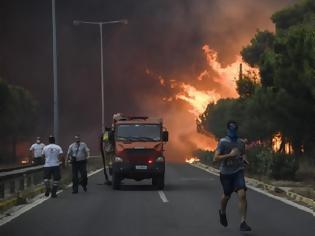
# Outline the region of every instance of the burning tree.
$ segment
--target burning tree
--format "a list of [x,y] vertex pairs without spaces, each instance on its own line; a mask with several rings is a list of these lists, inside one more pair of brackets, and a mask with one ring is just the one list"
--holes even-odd
[[314,120],[315,114],[315,32],[314,28],[315,10],[315,1],[307,0],[278,12],[273,15],[272,19],[276,26],[276,32],[258,31],[248,46],[243,49],[241,53],[244,61],[253,66],[259,67],[261,84],[255,87],[249,80],[238,81],[238,92],[241,98],[220,100],[216,104],[210,104],[205,112],[201,117],[201,124],[204,128],[213,133],[218,137],[222,135],[224,131],[220,129],[227,120],[234,119],[238,120],[241,128],[240,133],[252,141],[266,142],[271,148],[273,139],[280,134],[281,138],[278,151],[283,152],[291,148],[284,148],[289,144],[293,149],[294,153],[299,154],[303,152],[307,154],[314,152],[313,145],[315,141],[315,124]]

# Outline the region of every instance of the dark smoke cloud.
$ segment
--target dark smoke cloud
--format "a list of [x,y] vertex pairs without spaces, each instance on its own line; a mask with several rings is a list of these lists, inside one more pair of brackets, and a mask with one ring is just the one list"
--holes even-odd
[[[197,85],[196,78],[207,66],[201,47],[206,44],[218,51],[221,62],[227,64],[232,62],[243,46],[247,44],[258,28],[273,30],[270,18],[273,12],[294,1],[290,0],[240,0],[236,1],[224,0],[91,0],[57,0],[57,23],[59,64],[61,139],[62,143],[70,143],[72,134],[81,133],[96,150],[96,138],[100,130],[100,77],[99,32],[97,27],[83,25],[76,27],[72,24],[73,19],[90,20],[108,20],[126,18],[130,21],[128,25],[114,25],[104,27],[104,60],[106,95],[106,122],[110,125],[112,113],[119,112],[130,114],[153,114],[159,116],[166,116],[169,121],[176,115],[189,116],[188,121],[194,123],[195,118],[183,110],[183,106],[176,106],[161,102],[161,98],[169,96],[174,90],[160,86],[159,81],[144,72],[147,68],[168,79],[175,79]],[[0,0],[0,75],[12,83],[29,88],[42,107],[40,111],[41,118],[37,132],[34,136],[41,135],[46,136],[52,131],[52,84],[51,17],[50,0]],[[220,86],[213,81],[205,85]]]

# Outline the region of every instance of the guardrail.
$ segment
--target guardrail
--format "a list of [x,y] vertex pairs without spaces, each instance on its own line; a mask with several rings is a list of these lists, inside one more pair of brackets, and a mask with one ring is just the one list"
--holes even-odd
[[43,171],[43,166],[35,166],[33,167],[28,167],[21,169],[14,170],[0,173],[0,199],[6,199],[16,195],[17,193],[33,187],[37,185],[42,184],[43,180],[43,176],[42,169]]
[[[29,192],[43,184],[43,164],[38,166],[34,166],[0,172],[0,202],[7,199],[19,197],[23,192]],[[92,156],[88,158],[88,171],[94,170],[102,167],[102,159],[98,156]],[[71,182],[71,168],[62,168],[62,179],[65,182]]]
[[3,172],[7,172],[16,170],[21,169],[25,169],[25,168],[37,166],[38,165],[31,164],[27,164],[29,165],[18,166],[12,167],[2,168],[0,169],[0,173]]

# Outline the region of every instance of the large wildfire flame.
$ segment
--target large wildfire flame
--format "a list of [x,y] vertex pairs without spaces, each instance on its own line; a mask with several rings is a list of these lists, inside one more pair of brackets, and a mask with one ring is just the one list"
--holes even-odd
[[[188,111],[183,109],[179,110],[172,110],[165,116],[169,127],[171,127],[172,133],[174,138],[171,140],[177,140],[178,149],[184,148],[187,146],[192,146],[196,149],[210,150],[214,150],[217,142],[211,135],[207,136],[197,133],[195,121],[206,110],[208,103],[216,103],[219,99],[226,98],[234,98],[238,97],[236,89],[236,80],[239,76],[240,72],[240,63],[244,71],[258,75],[258,70],[251,67],[242,61],[241,57],[237,56],[235,61],[227,66],[223,66],[218,59],[218,53],[207,45],[204,45],[202,49],[206,59],[208,67],[195,78],[192,79],[191,82],[180,82],[182,78],[174,79],[170,79],[154,74],[151,70],[146,69],[146,74],[158,80],[161,86],[175,92],[170,96],[162,98],[163,102],[173,103],[177,101],[182,101],[190,107]],[[193,158],[190,157],[185,160],[191,162],[197,161]],[[176,118],[181,117],[181,122]],[[216,87],[210,85],[216,83]],[[197,86],[201,84],[204,86]]]
[[[197,89],[193,86],[185,83],[181,85],[182,91],[176,95],[176,99],[180,99],[190,104],[192,108],[190,112],[199,117],[200,114],[204,112],[206,108],[209,103],[216,103],[219,99],[224,98],[234,98],[238,96],[236,89],[236,78],[238,78],[240,71],[240,64],[242,64],[245,71],[255,73],[257,76],[258,70],[251,67],[242,60],[240,56],[237,56],[236,61],[231,64],[224,67],[218,60],[218,53],[207,45],[204,45],[202,49],[206,56],[209,68],[201,73],[197,78],[197,80],[201,81],[209,77],[209,75],[214,73],[215,75],[212,79],[223,87],[222,91],[217,91],[209,89],[202,91]],[[209,71],[213,71],[212,73]]]
[[197,117],[206,110],[207,105],[211,102],[215,102],[220,99],[220,95],[217,93],[213,91],[200,91],[191,85],[183,83],[180,87],[184,90],[176,95],[176,99],[180,99],[190,104],[192,108],[190,111],[192,113]]

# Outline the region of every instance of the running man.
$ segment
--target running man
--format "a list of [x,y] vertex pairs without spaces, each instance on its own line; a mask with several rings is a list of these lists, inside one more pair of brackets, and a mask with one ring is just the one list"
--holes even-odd
[[228,227],[228,223],[226,215],[226,207],[232,193],[236,192],[239,198],[239,205],[241,218],[240,231],[251,231],[251,227],[247,225],[246,220],[247,207],[246,190],[247,190],[244,177],[244,169],[248,162],[245,155],[245,144],[243,140],[238,137],[238,124],[234,121],[229,121],[227,124],[227,135],[219,141],[217,148],[214,155],[214,162],[219,162],[220,175],[220,179],[223,189],[223,194],[221,200],[221,209],[219,210],[220,222],[224,227]]

